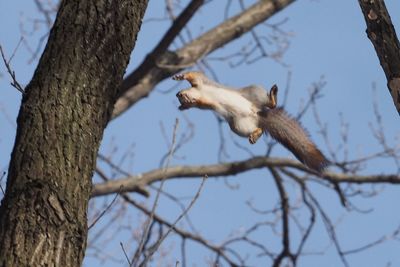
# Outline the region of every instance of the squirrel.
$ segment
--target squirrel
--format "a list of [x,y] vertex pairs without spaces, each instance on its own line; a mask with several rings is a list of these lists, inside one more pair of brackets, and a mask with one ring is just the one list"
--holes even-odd
[[268,93],[263,87],[253,85],[238,89],[228,87],[211,80],[202,73],[193,71],[175,75],[172,79],[177,80],[186,80],[190,83],[192,87],[179,91],[176,95],[180,103],[179,110],[185,110],[191,108],[196,108],[209,110],[213,110],[227,121],[232,131],[238,135],[243,137],[247,137],[251,144],[255,144],[264,132],[268,133],[276,140],[293,153],[296,157],[300,161],[309,168],[320,173],[326,168],[329,163],[327,159],[317,147],[310,139],[305,129],[294,119],[289,116],[283,109],[277,106],[277,99],[278,87],[274,84]]

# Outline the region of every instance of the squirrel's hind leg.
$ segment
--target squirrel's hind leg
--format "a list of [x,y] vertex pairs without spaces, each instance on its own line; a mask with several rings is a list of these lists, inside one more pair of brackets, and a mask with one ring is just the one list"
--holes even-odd
[[249,137],[249,141],[251,144],[255,144],[259,138],[260,138],[263,133],[263,130],[260,128],[256,128],[256,130],[255,130],[251,133]]

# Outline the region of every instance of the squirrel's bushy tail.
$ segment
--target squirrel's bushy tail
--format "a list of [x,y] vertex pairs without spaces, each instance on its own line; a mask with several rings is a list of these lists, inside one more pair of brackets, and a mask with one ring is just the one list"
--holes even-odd
[[327,159],[310,139],[306,131],[296,120],[292,118],[281,108],[274,108],[276,109],[271,109],[265,112],[262,117],[264,128],[271,136],[288,149],[304,164],[308,167],[318,172],[322,172],[329,163]]

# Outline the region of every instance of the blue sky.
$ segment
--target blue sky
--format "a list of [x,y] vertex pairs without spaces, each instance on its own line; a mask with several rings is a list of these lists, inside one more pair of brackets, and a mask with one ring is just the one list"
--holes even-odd
[[[389,145],[394,147],[399,145],[398,115],[386,86],[386,80],[372,45],[366,37],[364,20],[357,1],[299,0],[270,19],[268,23],[277,23],[289,19],[280,27],[290,34],[290,47],[283,57],[284,66],[270,59],[261,60],[238,68],[231,68],[225,63],[213,62],[213,68],[222,83],[238,87],[254,84],[261,84],[268,88],[273,84],[279,84],[281,97],[286,84],[288,71],[292,72],[290,92],[286,107],[290,113],[295,114],[309,93],[310,85],[322,77],[327,84],[317,105],[321,119],[328,127],[333,147],[340,143],[340,112],[349,126],[349,158],[353,159],[363,155],[380,151],[380,146],[372,136],[369,125],[374,119],[372,100],[376,97],[382,117],[382,121]],[[175,119],[180,118],[178,134],[182,134],[186,128],[184,116],[177,108],[176,92],[162,93],[177,83],[167,79],[160,83],[150,97],[141,101],[118,119],[110,123],[106,130],[100,151],[104,154],[114,153],[115,159],[120,159],[130,144],[134,147],[131,160],[123,166],[134,174],[158,168],[161,157],[167,152],[168,146],[159,129],[162,122],[168,136],[171,136]],[[259,220],[270,219],[250,212],[244,201],[252,200],[256,206],[262,209],[269,209],[277,203],[278,196],[271,178],[266,170],[248,172],[229,179],[230,183],[240,185],[240,190],[229,190],[222,179],[209,179],[200,198],[190,212],[191,219],[203,235],[218,244],[233,232],[247,227]],[[393,231],[400,223],[397,204],[400,200],[399,188],[395,186],[380,186],[381,194],[368,200],[359,198],[353,201],[361,208],[375,210],[368,214],[349,212],[342,208],[335,193],[314,183],[311,187],[337,225],[338,235],[343,248],[348,249],[361,246]],[[187,164],[210,164],[218,162],[219,139],[217,121],[211,112],[191,110],[184,113],[195,124],[195,135],[192,141],[178,152],[170,165]],[[9,78],[1,63],[0,94],[0,123],[1,127],[0,144],[0,169],[6,171],[15,135],[15,119],[19,110],[20,94],[9,85]],[[0,6],[0,43],[9,56],[21,38],[20,23],[30,28],[29,18],[38,17],[33,1],[1,1]],[[396,266],[400,265],[399,244],[395,241],[390,241],[362,253],[353,255],[347,258],[352,266],[382,266],[389,262]],[[306,256],[300,260],[300,266],[340,266],[340,262],[320,222],[314,231],[306,251],[327,250],[324,255]],[[162,36],[170,24],[161,22],[148,22],[143,25],[127,72],[133,70]],[[200,10],[190,23],[192,34],[196,36],[222,21],[225,1],[214,1]],[[31,54],[22,45],[11,63],[21,84],[26,84],[32,76],[37,61],[27,64]],[[178,197],[194,195],[200,182],[191,180],[167,182],[165,190]],[[397,166],[390,160],[377,160],[368,165],[362,173],[397,173]],[[301,120],[323,152],[327,151],[311,111]],[[247,159],[249,155],[233,145],[228,126],[224,124],[223,131],[227,140],[229,157],[226,161]],[[200,266],[209,253],[197,245],[188,244],[188,259]],[[159,213],[172,221],[180,212],[174,204],[164,199],[158,209]],[[387,0],[386,3],[396,29],[400,29],[400,1]],[[145,18],[164,17],[164,5],[157,1],[150,1]],[[250,39],[248,35],[241,40],[231,43],[211,56],[220,56],[230,54]],[[246,139],[232,138],[258,155],[265,153],[264,141],[250,147]],[[169,256],[172,263],[179,254],[179,240],[172,234],[165,246],[173,246]],[[261,238],[276,248],[281,243],[271,232],[266,231]],[[122,258],[118,243],[126,237],[119,236],[108,244],[110,250]],[[44,29],[25,39],[34,47],[45,32]],[[287,182],[291,200],[295,201],[299,193],[293,183]],[[274,151],[273,156],[292,157],[288,151],[279,148]],[[265,266],[266,261],[255,258],[250,261],[254,266]],[[124,218],[124,222],[135,224],[136,212],[132,211],[131,218]],[[261,26],[255,30],[261,34],[269,34],[269,28]],[[92,266],[98,262],[91,258],[87,258],[84,265]],[[373,82],[376,86],[375,97],[372,89]],[[147,201],[136,195],[132,195],[140,201]],[[250,248],[240,247],[243,252]],[[182,89],[187,84],[179,84]]]

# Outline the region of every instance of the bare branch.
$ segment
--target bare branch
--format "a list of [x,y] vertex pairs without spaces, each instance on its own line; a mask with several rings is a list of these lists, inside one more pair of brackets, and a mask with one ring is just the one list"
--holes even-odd
[[152,59],[154,61],[157,56],[161,55],[165,52],[176,37],[187,24],[188,22],[193,16],[200,7],[204,4],[204,0],[192,0],[188,5],[182,12],[173,22],[171,26],[165,34],[162,39],[154,49],[149,55],[148,57],[156,57]]
[[[150,195],[150,194],[144,187],[140,186],[137,186],[134,191],[137,193],[141,194],[146,197],[149,197]],[[103,181],[108,181],[110,180],[106,175],[101,169],[97,167],[95,171]],[[122,190],[122,187],[121,188]]]
[[[92,197],[100,196],[115,193],[121,188],[121,192],[135,192],[139,188],[161,180],[165,177],[165,179],[190,178],[201,178],[206,174],[211,177],[234,175],[251,170],[267,167],[290,167],[318,176],[318,174],[303,165],[297,161],[288,159],[277,158],[253,157],[248,160],[209,165],[189,166],[177,166],[166,169],[158,169],[121,179],[110,181],[100,184],[95,184],[92,193]],[[330,172],[328,171],[322,174],[321,178],[333,183],[342,183],[346,182],[351,183],[381,183],[400,184],[400,176],[392,174],[385,175],[385,174],[358,175]]]
[[152,60],[148,57],[134,72],[127,76],[121,86],[121,95],[114,108],[113,117],[117,117],[138,101],[147,96],[159,82],[185,68],[194,64],[203,57],[248,32],[255,26],[269,18],[296,0],[264,0],[258,2],[241,13],[225,21],[196,39],[177,51],[164,53],[159,55],[155,55],[151,53],[151,57],[158,60]]
[[293,255],[295,262],[299,256],[302,252],[305,244],[308,239],[315,224],[316,220],[316,213],[315,209],[310,202],[307,197],[306,192],[308,190],[305,183],[303,179],[299,179],[295,174],[288,171],[282,168],[281,171],[287,175],[292,178],[298,183],[301,188],[302,195],[302,199],[305,205],[309,211],[310,213],[310,221],[301,238],[301,240],[296,253]]
[[281,265],[282,260],[288,257],[295,266],[295,259],[292,254],[290,250],[289,226],[289,215],[290,209],[289,202],[287,194],[283,185],[282,178],[277,171],[273,168],[269,168],[270,171],[273,177],[279,193],[280,197],[281,210],[282,218],[282,249],[278,256],[274,259],[273,266],[276,267],[282,266]]

